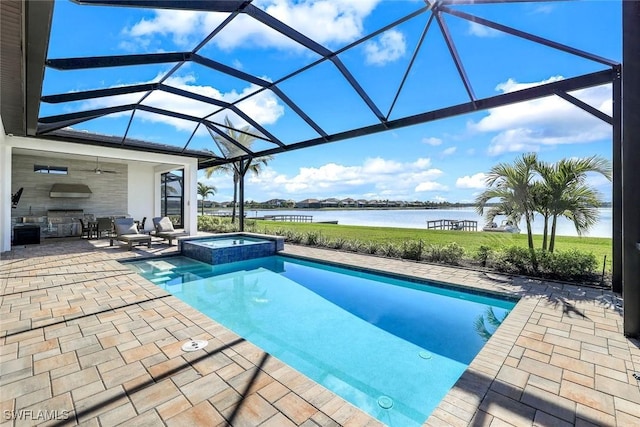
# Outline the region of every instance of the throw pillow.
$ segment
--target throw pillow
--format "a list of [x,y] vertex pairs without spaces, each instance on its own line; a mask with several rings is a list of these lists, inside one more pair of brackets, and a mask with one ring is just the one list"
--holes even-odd
[[117,223],[115,224],[116,232],[118,235],[131,234],[139,234],[139,233],[135,224],[121,224]]
[[174,231],[173,225],[170,219],[166,217],[164,217],[159,221],[158,226],[159,232],[170,232]]

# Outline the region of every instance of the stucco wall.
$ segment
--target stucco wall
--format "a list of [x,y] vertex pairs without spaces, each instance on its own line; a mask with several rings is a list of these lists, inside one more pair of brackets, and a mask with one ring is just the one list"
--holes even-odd
[[146,217],[145,229],[149,230],[153,229],[152,219],[155,215],[154,203],[155,197],[155,173],[153,165],[142,163],[137,163],[129,165],[128,184],[128,212],[135,220],[141,220]]

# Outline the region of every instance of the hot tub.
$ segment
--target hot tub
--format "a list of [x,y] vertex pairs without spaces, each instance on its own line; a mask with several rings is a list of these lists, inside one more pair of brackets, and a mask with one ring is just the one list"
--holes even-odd
[[284,237],[244,233],[229,233],[215,236],[199,237],[179,240],[182,255],[198,260],[215,265],[238,261],[242,261],[257,258],[274,255],[279,251],[284,249]]

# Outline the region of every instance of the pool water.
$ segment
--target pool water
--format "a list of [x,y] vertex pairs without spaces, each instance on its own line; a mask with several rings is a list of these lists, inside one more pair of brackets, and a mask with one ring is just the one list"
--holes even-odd
[[272,256],[251,260],[214,266],[184,257],[175,257],[133,262],[127,265],[177,297],[390,426],[418,426],[422,424],[459,377],[515,303],[510,301],[353,270],[281,256]]
[[210,239],[188,240],[191,243],[213,248],[223,248],[232,247],[240,245],[247,245],[264,243],[268,243],[270,241],[268,240],[246,237],[237,237],[235,238],[214,238]]

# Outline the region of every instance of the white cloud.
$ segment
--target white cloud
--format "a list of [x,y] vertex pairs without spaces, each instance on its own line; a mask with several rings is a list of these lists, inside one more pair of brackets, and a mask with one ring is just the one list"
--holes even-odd
[[474,22],[469,22],[467,33],[474,36],[479,37],[485,38],[490,37],[498,37],[502,35],[502,32],[478,23]]
[[[326,45],[351,42],[362,35],[364,20],[381,0],[308,0],[304,1],[284,0],[261,0],[252,3],[284,23],[320,43]],[[222,13],[157,10],[151,19],[144,19],[124,30],[122,34],[138,39],[147,40],[159,35],[169,37],[180,47],[192,49],[196,43],[213,30],[226,18],[227,14]],[[301,49],[301,46],[274,30],[245,14],[239,14],[211,41],[221,49],[232,49],[239,46],[290,48]]]
[[394,61],[403,56],[406,51],[406,43],[404,35],[400,32],[396,30],[389,30],[382,34],[378,40],[373,40],[366,43],[364,47],[366,56],[366,64],[381,66]]
[[428,182],[423,182],[417,185],[414,191],[419,192],[437,191],[441,190],[445,190],[448,188],[447,187],[439,183],[431,181],[426,181]]
[[[161,91],[155,91],[145,100],[144,104],[158,108],[175,111],[197,117],[203,117],[210,114],[220,108],[213,105]],[[264,125],[275,123],[284,113],[284,108],[275,95],[269,91],[264,91],[247,99],[238,104],[238,107],[257,122]],[[210,86],[197,85],[195,75],[172,76],[165,81],[167,85],[212,98],[228,102],[233,102],[259,89],[256,85],[250,84],[239,92],[232,90],[226,93]],[[135,93],[110,97],[98,98],[85,102],[84,107],[90,109],[136,103],[141,97],[141,93]],[[192,131],[195,126],[195,122],[178,119],[172,117],[140,111],[135,115],[143,120],[171,125],[177,130]],[[247,125],[244,120],[232,113],[226,111],[221,114],[229,115],[230,121],[239,126]],[[223,122],[224,117],[220,115],[211,117],[213,121]],[[150,82],[157,81],[157,77]],[[129,112],[120,114],[131,114]]]
[[[492,156],[508,152],[537,151],[544,146],[593,142],[611,138],[611,126],[557,96],[543,98],[488,110],[488,114],[480,120],[467,124],[470,130],[483,133],[498,133],[492,138],[488,151]],[[611,87],[606,85],[576,91],[570,94],[608,114],[612,114]],[[511,92],[542,84],[561,80],[562,76],[556,76],[540,82],[519,83],[511,79],[497,86],[497,90],[503,93]]]
[[432,162],[427,158],[420,158],[412,162],[402,162],[377,157],[365,159],[361,165],[344,165],[332,162],[318,167],[304,167],[300,168],[297,175],[291,177],[277,172],[268,166],[259,176],[250,175],[248,181],[255,190],[265,194],[274,191],[286,191],[288,197],[296,199],[297,195],[304,195],[304,197],[333,197],[337,194],[346,194],[352,197],[365,197],[365,194],[374,194],[392,199],[402,199],[407,198],[416,191],[423,191],[446,190],[447,188],[435,181],[444,174],[441,170],[430,167]]
[[426,137],[422,139],[422,142],[429,145],[436,146],[441,145],[443,141],[442,140],[442,139],[434,137]]
[[442,155],[444,156],[448,156],[453,154],[456,152],[457,148],[458,147],[453,146],[453,147],[446,148],[446,149],[442,151]]
[[461,177],[456,180],[456,188],[477,189],[482,189],[486,188],[485,180],[487,175],[481,172],[470,176],[465,176]]

